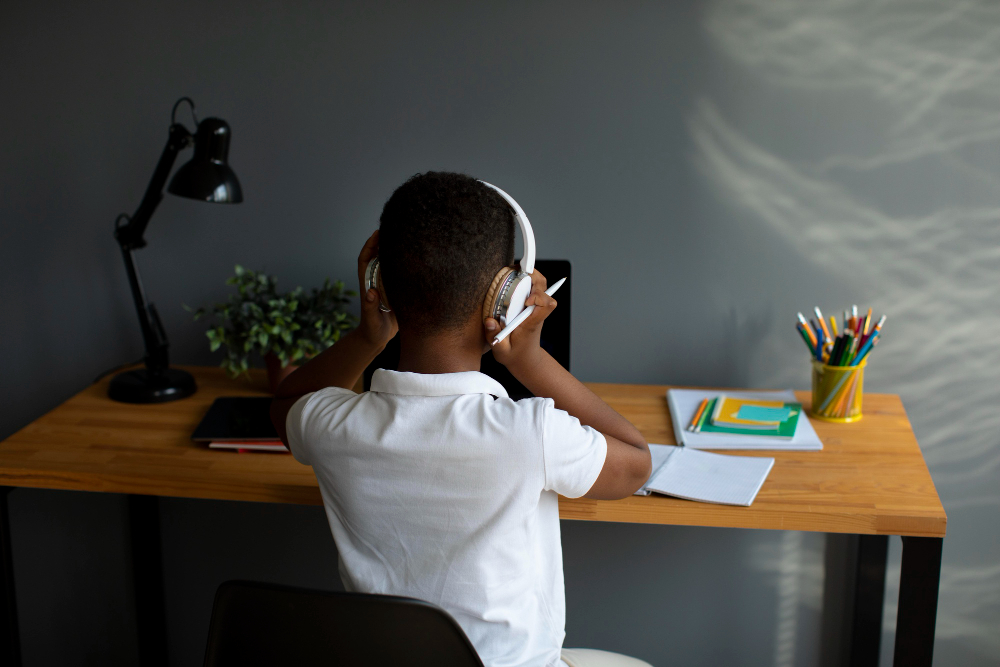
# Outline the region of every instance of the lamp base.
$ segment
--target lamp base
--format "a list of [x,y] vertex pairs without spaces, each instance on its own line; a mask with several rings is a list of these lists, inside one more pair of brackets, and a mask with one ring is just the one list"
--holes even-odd
[[109,384],[108,393],[109,398],[121,402],[142,404],[167,402],[184,398],[194,394],[197,388],[193,376],[185,371],[168,368],[157,374],[152,374],[145,368],[123,372],[115,376]]

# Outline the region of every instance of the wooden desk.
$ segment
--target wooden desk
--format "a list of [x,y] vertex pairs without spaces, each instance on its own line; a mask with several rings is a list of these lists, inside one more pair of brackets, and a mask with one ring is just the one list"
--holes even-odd
[[[930,664],[942,543],[948,521],[899,398],[893,395],[865,394],[865,419],[854,425],[813,422],[825,448],[820,452],[731,452],[751,456],[774,456],[777,462],[751,508],[703,504],[653,495],[616,501],[561,498],[559,511],[563,519],[847,533],[859,535],[855,587],[854,615],[847,653],[851,664],[877,664],[888,534],[904,537],[899,618],[897,622],[896,664]],[[189,441],[189,436],[216,396],[265,395],[263,376],[256,372],[252,381],[228,380],[220,369],[191,367],[200,389],[189,399],[158,405],[133,405],[111,402],[106,396],[107,380],[91,386],[0,443],[0,486],[96,491],[130,494],[136,520],[133,525],[159,525],[147,515],[156,508],[142,496],[167,496],[319,505],[322,501],[312,470],[284,454],[238,454],[208,450]],[[664,386],[589,384],[593,390],[638,427],[650,442],[675,444]],[[158,561],[159,535],[148,534],[136,554]],[[152,572],[147,586],[155,597],[158,572]],[[798,392],[806,408],[811,400],[808,392]]]

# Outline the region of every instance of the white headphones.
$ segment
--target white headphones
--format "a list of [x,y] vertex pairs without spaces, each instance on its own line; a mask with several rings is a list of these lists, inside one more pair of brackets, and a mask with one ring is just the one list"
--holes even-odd
[[[524,242],[524,255],[520,263],[520,270],[512,266],[505,267],[498,272],[492,281],[484,299],[482,315],[484,320],[491,317],[497,320],[502,327],[510,323],[524,308],[525,301],[531,293],[531,279],[535,258],[535,242],[531,225],[523,210],[513,198],[501,189],[484,181],[478,181],[499,193],[512,207]],[[365,276],[365,290],[376,289],[380,297],[380,309],[386,313],[390,310],[381,279],[379,258],[375,257],[368,263]]]

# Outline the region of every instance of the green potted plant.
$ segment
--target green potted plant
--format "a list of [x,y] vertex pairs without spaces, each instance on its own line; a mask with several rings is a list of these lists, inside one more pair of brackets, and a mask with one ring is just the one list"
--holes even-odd
[[215,317],[217,323],[206,331],[212,352],[223,348],[225,356],[220,364],[232,378],[249,372],[251,354],[258,353],[263,356],[268,372],[270,391],[274,392],[279,382],[304,361],[334,344],[343,332],[352,328],[358,319],[343,309],[357,292],[344,289],[344,282],[326,279],[322,287],[306,293],[301,286],[285,294],[278,293],[275,277],[236,266],[234,275],[226,280],[226,284],[235,286],[237,290],[227,301],[193,311],[196,321],[207,314]]

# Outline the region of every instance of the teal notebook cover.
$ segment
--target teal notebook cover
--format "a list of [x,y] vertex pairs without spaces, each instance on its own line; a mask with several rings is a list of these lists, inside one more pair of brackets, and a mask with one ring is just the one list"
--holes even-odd
[[793,414],[794,408],[788,404],[785,404],[780,408],[752,405],[742,405],[736,414],[736,418],[749,421],[781,423],[785,421]]
[[720,433],[739,435],[761,436],[787,438],[792,438],[795,433],[797,422],[802,410],[801,404],[795,403],[786,403],[785,407],[789,408],[790,415],[788,419],[780,423],[776,429],[747,429],[716,425],[712,424],[710,417],[713,413],[718,398],[713,398],[708,404],[699,422],[701,432]]

